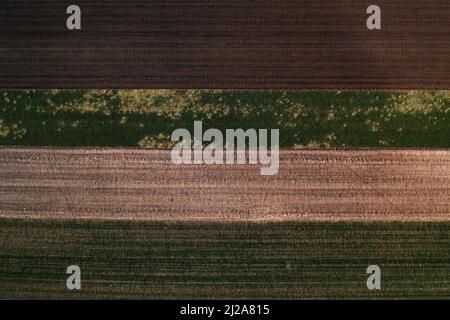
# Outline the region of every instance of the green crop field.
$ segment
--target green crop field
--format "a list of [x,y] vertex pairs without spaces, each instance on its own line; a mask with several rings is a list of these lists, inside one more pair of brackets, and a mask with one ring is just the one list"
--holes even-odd
[[411,91],[407,92],[353,91],[316,91],[294,92],[273,91],[141,90],[0,90],[0,145],[41,146],[96,146],[164,148],[171,146],[170,135],[175,128],[192,128],[194,120],[202,120],[205,128],[212,127],[220,129],[231,128],[280,128],[280,146],[284,148],[389,147],[450,148],[450,91]]
[[[254,298],[289,299],[310,298],[314,299],[337,298],[399,298],[448,298],[450,294],[450,223],[204,223],[191,223],[59,221],[0,219],[2,253],[0,259],[1,298],[145,298],[190,299],[222,298],[231,299]],[[66,266],[77,263],[82,270],[82,291],[70,291],[66,289]],[[366,267],[377,263],[382,270],[382,290],[369,291],[366,286]]]

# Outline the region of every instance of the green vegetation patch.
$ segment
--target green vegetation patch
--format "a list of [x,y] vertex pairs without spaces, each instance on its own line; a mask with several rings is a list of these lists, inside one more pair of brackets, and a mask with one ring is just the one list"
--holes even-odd
[[323,147],[327,148],[340,147],[362,148],[367,147],[397,147],[450,148],[450,91],[371,92],[359,91],[307,91],[299,92],[265,91],[183,90],[2,90],[0,94],[0,144],[24,146],[96,146],[166,148],[171,147],[170,136],[173,130],[180,128],[192,129],[194,120],[202,120],[205,128],[212,127],[223,130],[227,128],[280,128],[280,146],[286,148]]
[[[299,222],[271,223],[219,223],[104,221],[77,221],[0,219],[0,231],[2,238],[0,273],[0,298],[67,299],[318,299],[393,299],[447,299],[450,295],[449,257],[450,243],[450,223],[303,223]],[[68,291],[65,285],[67,275],[65,271],[76,260],[82,271],[82,291]],[[368,290],[366,284],[367,278],[366,267],[376,264],[381,268],[381,290]]]

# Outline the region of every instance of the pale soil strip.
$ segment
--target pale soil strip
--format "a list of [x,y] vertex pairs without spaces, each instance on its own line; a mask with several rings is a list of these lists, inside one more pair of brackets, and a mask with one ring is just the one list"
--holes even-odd
[[450,150],[328,150],[282,151],[280,157],[280,170],[276,176],[260,176],[260,165],[205,165],[179,166],[171,164],[170,151],[134,149],[68,149],[46,148],[0,148],[0,218],[36,218],[114,220],[176,221],[254,221],[450,221]]

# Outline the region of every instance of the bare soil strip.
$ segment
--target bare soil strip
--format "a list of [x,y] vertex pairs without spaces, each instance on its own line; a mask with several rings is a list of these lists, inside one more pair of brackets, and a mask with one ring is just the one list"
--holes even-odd
[[198,221],[219,222],[242,221],[260,222],[269,221],[450,221],[450,151],[440,150],[396,150],[282,151],[280,157],[280,170],[276,176],[260,176],[260,165],[186,165],[178,166],[171,163],[169,151],[133,149],[64,149],[42,148],[0,148],[0,216],[9,218],[174,221]]
[[[446,299],[450,298],[450,223],[312,223],[308,222],[270,223],[213,223],[105,221],[70,221],[7,219],[0,218],[0,298],[37,298],[98,299],[102,298],[219,299],[272,299],[381,298],[424,298]],[[74,264],[81,267],[82,288],[79,292],[66,290],[66,267]],[[371,291],[366,288],[367,266],[377,264],[381,268],[382,289]]]
[[285,0],[281,1],[203,0],[178,1],[136,0],[77,0],[82,12],[82,30],[68,32],[66,25],[68,3],[57,0],[36,1],[18,0],[3,0],[0,5],[0,88],[144,88],[297,89],[448,89],[450,85],[450,2],[446,0],[379,0],[375,3],[382,9],[382,30],[367,30],[366,23],[368,2],[351,0]]

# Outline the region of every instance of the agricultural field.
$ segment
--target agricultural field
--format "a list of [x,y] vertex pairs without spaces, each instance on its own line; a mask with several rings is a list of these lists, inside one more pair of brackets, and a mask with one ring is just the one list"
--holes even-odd
[[[404,223],[398,222],[342,223],[287,222],[271,223],[211,223],[191,222],[77,221],[8,219],[0,218],[0,227],[2,251],[0,257],[0,298],[56,298],[79,299],[83,298],[132,299],[150,298],[171,299],[326,299],[330,298],[373,299],[387,298],[404,299],[444,299],[450,297],[450,258],[450,223]],[[82,270],[82,287],[80,291],[68,291],[66,287],[66,266],[77,263]],[[366,290],[367,266],[376,263],[382,270],[382,289],[373,291]]]
[[170,152],[165,150],[109,148],[94,149],[66,148],[0,148],[0,171],[2,175],[0,182],[0,217],[35,219],[47,218],[70,219],[172,221],[208,221],[217,222],[248,221],[252,222],[273,221],[450,221],[450,150],[306,150],[280,151],[280,171],[274,176],[262,176],[258,165],[176,165],[171,162]]
[[418,91],[396,92],[368,91],[317,91],[291,92],[281,91],[133,90],[2,90],[0,94],[0,145],[33,146],[130,147],[167,148],[171,146],[170,135],[177,128],[192,128],[193,120],[202,120],[205,127],[223,129],[230,128],[280,128],[280,147],[285,148],[364,148],[369,147],[450,148],[450,91]]
[[[95,298],[198,299],[381,299],[448,299],[450,294],[450,93],[446,91],[363,92],[339,91],[320,92],[164,90],[2,90],[0,99],[0,298],[69,299]],[[279,172],[272,176],[260,175],[260,165],[216,164],[175,165],[171,160],[171,133],[178,128],[192,129],[194,120],[203,121],[203,126],[223,130],[230,128],[280,129]],[[79,265],[82,271],[82,289],[70,291],[66,286],[68,265]],[[382,290],[367,290],[368,265],[378,265],[382,271]]]

